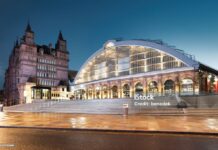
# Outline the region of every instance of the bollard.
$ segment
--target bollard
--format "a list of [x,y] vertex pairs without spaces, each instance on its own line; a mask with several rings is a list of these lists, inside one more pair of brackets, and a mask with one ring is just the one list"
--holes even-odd
[[128,116],[128,104],[123,104],[123,116]]

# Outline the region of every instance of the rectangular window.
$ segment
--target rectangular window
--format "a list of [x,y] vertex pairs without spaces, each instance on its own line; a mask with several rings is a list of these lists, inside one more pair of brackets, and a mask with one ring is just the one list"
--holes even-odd
[[130,65],[129,64],[129,59],[130,61],[129,57],[125,57],[123,58],[119,58],[118,61],[118,72],[121,72],[129,69]]

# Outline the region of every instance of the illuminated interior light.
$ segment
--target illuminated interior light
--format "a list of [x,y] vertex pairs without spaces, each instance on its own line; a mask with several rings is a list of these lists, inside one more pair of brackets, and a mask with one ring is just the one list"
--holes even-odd
[[108,42],[106,45],[107,49],[109,47],[113,47],[114,45],[114,43],[112,42]]

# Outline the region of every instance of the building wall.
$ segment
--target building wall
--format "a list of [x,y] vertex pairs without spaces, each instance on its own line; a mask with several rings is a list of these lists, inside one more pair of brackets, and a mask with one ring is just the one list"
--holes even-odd
[[65,86],[57,86],[59,87],[55,87],[51,89],[51,99],[54,100],[70,100],[72,93],[72,92],[67,91],[67,87]]
[[[47,46],[43,45],[39,45],[35,44],[34,39],[34,33],[29,25],[28,25],[24,35],[20,42],[17,41],[13,49],[9,59],[9,64],[7,69],[5,73],[4,94],[5,102],[6,105],[10,105],[24,103],[31,100],[26,100],[25,92],[28,93],[30,92],[31,86],[27,86],[30,82],[34,84],[38,88],[50,88],[59,85],[61,81],[68,81],[68,64],[69,60],[68,56],[69,54],[66,48],[60,47],[60,42],[66,44],[66,42],[63,38],[61,32],[59,35],[56,46],[55,48],[52,48],[52,45]],[[61,33],[61,38],[59,37]],[[45,68],[40,68],[42,66]]]
[[[164,96],[173,94],[188,95],[199,94],[199,85],[196,81],[197,72],[193,70],[194,71],[188,71],[173,73],[165,74],[161,74],[153,76],[148,76],[137,78],[123,79],[111,81],[99,82],[94,84],[90,83],[86,85],[84,83],[83,88],[77,89],[74,90],[74,95],[75,99],[97,99],[118,98],[133,98],[137,93],[142,95],[147,95],[151,94],[157,96]],[[185,91],[182,89],[185,89],[183,84],[182,81],[188,80],[187,79],[193,82],[192,83],[189,88],[189,91]],[[165,89],[167,85],[166,86],[166,81],[169,81],[167,80],[173,81],[173,86],[172,90]],[[129,86],[129,94],[125,94],[128,90],[124,90],[124,85],[128,85]],[[156,86],[152,88],[151,83],[156,81],[157,85]],[[139,91],[137,85],[142,85],[141,89],[139,87]],[[114,87],[117,87],[117,91],[113,91]],[[140,93],[140,89],[142,91],[141,93]]]
[[17,84],[17,86],[19,93],[19,97],[20,101],[19,104],[32,103],[33,99],[32,98],[32,87],[36,86],[36,84],[34,83],[28,82],[23,83]]

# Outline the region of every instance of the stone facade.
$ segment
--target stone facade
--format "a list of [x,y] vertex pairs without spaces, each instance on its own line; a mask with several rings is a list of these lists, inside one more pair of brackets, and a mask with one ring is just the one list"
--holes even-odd
[[[172,73],[160,74],[152,76],[145,76],[137,78],[122,79],[118,80],[109,81],[101,82],[93,84],[89,84],[84,87],[84,90],[76,91],[75,92],[75,99],[96,99],[127,98],[133,98],[135,94],[147,95],[151,94],[155,96],[165,96],[174,94],[187,95],[194,95],[192,94],[198,95],[199,93],[199,84],[196,80],[195,77],[197,76],[198,72],[192,70],[190,71],[185,71]],[[188,84],[184,85],[183,82],[185,80],[189,80],[191,82]]]
[[203,72],[204,75],[200,77],[201,72],[198,70],[190,70],[188,71],[176,71],[172,73],[164,73],[153,75],[139,77],[135,77],[126,79],[111,80],[101,81],[93,83],[87,83],[82,86],[79,90],[75,88],[74,93],[75,99],[100,99],[133,98],[137,94],[143,95],[166,96],[178,94],[179,95],[196,95],[203,94],[218,93],[217,85],[218,87],[218,81],[214,82],[213,91],[210,91],[210,82],[206,71]]
[[61,31],[59,34],[55,47],[53,48],[51,44],[47,45],[40,45],[36,44],[34,39],[35,35],[30,26],[29,23],[26,28],[24,36],[22,37],[20,41],[17,40],[14,47],[12,52],[9,58],[9,64],[5,74],[4,92],[5,102],[6,105],[12,105],[17,104],[26,103],[27,99],[26,99],[24,87],[28,87],[31,88],[31,95],[32,99],[51,99],[51,87],[55,87],[62,83],[66,82],[67,84],[68,78],[68,71],[69,53],[67,49],[66,42],[63,37]]

